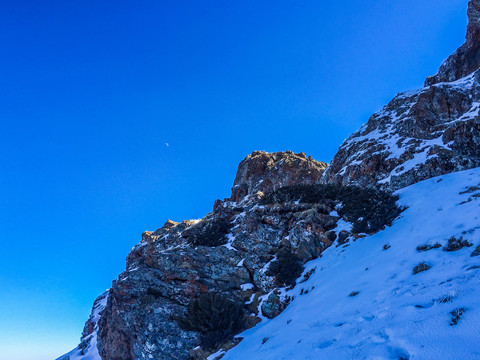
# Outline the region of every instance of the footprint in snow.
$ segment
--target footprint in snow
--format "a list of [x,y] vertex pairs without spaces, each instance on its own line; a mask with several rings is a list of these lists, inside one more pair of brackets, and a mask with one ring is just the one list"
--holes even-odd
[[336,340],[330,340],[328,341],[324,341],[318,344],[317,347],[317,348],[322,349],[326,348],[332,345]]

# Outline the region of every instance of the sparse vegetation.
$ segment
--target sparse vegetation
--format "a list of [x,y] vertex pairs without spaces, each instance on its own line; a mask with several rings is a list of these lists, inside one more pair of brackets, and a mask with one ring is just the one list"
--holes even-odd
[[467,310],[464,308],[457,308],[450,312],[451,317],[452,316],[450,324],[452,326],[457,325],[459,321],[465,312]]
[[301,283],[306,282],[311,276],[315,271],[316,269],[316,267],[313,268],[305,273],[301,281],[299,282]]
[[480,187],[478,186],[473,186],[469,187],[465,190],[461,192],[460,193],[460,194],[464,194],[473,192],[478,191],[480,190]]
[[442,244],[436,243],[433,245],[425,244],[417,246],[416,250],[419,252],[423,252],[428,251],[432,249],[440,248]]
[[192,245],[197,246],[206,246],[213,247],[222,245],[226,244],[227,240],[226,236],[230,230],[231,224],[228,220],[221,218],[208,222],[202,226],[198,226],[198,228],[192,228],[190,236],[189,234],[188,240]]
[[277,259],[271,262],[267,271],[266,270],[266,275],[271,276],[275,276],[275,282],[280,286],[291,286],[295,285],[296,280],[301,274],[303,270],[303,266],[302,262],[298,256],[285,249],[281,249],[277,254]]
[[229,299],[225,296],[213,293],[206,293],[191,301],[188,307],[185,317],[181,317],[177,318],[177,322],[182,329],[189,331],[194,331],[199,333],[202,348],[209,350],[214,350],[223,342],[231,339],[236,334],[244,329],[246,323],[242,305]]
[[448,252],[457,251],[463,248],[464,247],[471,247],[472,245],[461,237],[458,239],[454,237],[453,237],[449,239],[447,246],[444,247],[443,250]]
[[285,187],[267,194],[263,197],[261,202],[265,205],[270,204],[298,201],[302,203],[308,203],[315,204],[326,202],[341,204],[337,211],[345,220],[353,223],[353,231],[357,233],[372,233],[380,230],[386,226],[390,225],[403,209],[399,208],[396,203],[398,197],[386,192],[374,189],[351,186],[345,186],[330,184],[325,185],[321,184],[314,184],[310,185],[298,185]]
[[438,301],[435,302],[441,303],[444,304],[442,303],[447,303],[452,301],[452,296],[446,295],[447,296],[443,296],[436,300]]
[[428,270],[432,267],[426,263],[421,263],[416,266],[415,266],[413,270],[413,274],[417,274],[424,271]]

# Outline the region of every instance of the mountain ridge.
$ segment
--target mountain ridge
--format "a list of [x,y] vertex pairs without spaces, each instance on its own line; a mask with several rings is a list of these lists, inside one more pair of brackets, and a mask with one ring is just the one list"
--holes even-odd
[[[469,21],[465,43],[442,64],[437,74],[426,79],[424,88],[399,94],[342,144],[330,164],[314,160],[303,153],[255,151],[240,162],[230,198],[215,201],[213,210],[201,220],[169,221],[156,231],[143,233],[141,242],[128,255],[126,268],[113,283],[108,295],[95,302],[92,316],[87,322],[80,346],[58,359],[65,360],[204,359],[233,358],[244,347],[238,338],[227,338],[214,349],[201,349],[201,337],[196,332],[181,328],[176,320],[179,314],[185,314],[190,304],[199,294],[214,292],[241,303],[249,314],[246,318],[247,335],[261,329],[295,303],[294,297],[300,296],[298,285],[300,281],[309,282],[307,274],[312,262],[323,261],[324,254],[341,252],[348,247],[354,248],[372,234],[352,231],[353,219],[341,211],[346,206],[336,197],[320,198],[313,203],[289,200],[278,203],[261,203],[266,196],[280,189],[311,191],[306,186],[335,186],[339,194],[353,185],[358,193],[371,188],[379,198],[368,206],[382,208],[388,201],[382,190],[392,192],[435,177],[480,167],[480,0],[470,0],[468,10]],[[282,251],[291,255],[308,268],[291,293],[269,270]],[[379,355],[394,358],[412,358],[420,350],[399,348]],[[319,345],[319,349],[334,348],[330,339]],[[470,195],[475,206],[478,196],[474,189]],[[360,203],[367,217],[370,208]],[[473,243],[478,234],[474,231]]]

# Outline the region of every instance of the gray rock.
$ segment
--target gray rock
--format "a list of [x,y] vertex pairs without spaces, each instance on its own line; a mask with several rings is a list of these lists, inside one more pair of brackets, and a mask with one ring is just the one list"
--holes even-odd
[[291,299],[289,298],[281,299],[278,291],[273,291],[268,297],[266,301],[262,303],[261,308],[262,313],[266,318],[272,319],[279,315],[288,305]]

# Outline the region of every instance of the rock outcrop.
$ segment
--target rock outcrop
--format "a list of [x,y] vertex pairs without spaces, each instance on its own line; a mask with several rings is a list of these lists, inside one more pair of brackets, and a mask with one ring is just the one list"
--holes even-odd
[[465,43],[451,55],[447,59],[441,66],[437,74],[426,79],[425,86],[429,86],[441,82],[450,82],[455,81],[468,75],[477,70],[480,66],[480,0],[471,0],[468,5],[468,23]]
[[353,184],[394,190],[399,189],[430,177],[480,166],[480,71],[480,0],[471,0],[468,6],[468,25],[465,43],[442,64],[437,75],[427,78],[425,88],[415,91],[400,93],[380,111],[370,117],[367,123],[358,131],[345,140],[323,175],[322,183]]
[[366,124],[343,143],[322,178],[322,183],[331,183],[350,184],[396,190],[431,177],[480,166],[480,73],[478,69],[480,65],[480,0],[471,0],[468,6],[468,15],[469,21],[465,43],[442,64],[437,75],[428,78],[423,89],[398,94],[395,98],[380,111],[370,117]]
[[297,184],[310,184],[319,182],[323,173],[327,166],[324,162],[314,160],[311,156],[307,156],[303,153],[294,153],[290,151],[273,153],[267,153],[263,151],[255,151],[244,159],[239,165],[237,173],[232,189],[231,201],[240,202],[246,195],[254,195],[259,192],[266,193],[281,187]]
[[382,110],[371,116],[367,123],[358,131],[349,137],[341,146],[323,176],[322,182],[327,183],[353,184],[362,186],[379,187],[390,190],[399,189],[428,178],[452,172],[480,166],[480,70],[454,82],[437,84],[415,91],[400,93],[387,105]]
[[[201,220],[174,222],[169,220],[163,227],[153,232],[145,232],[139,245],[135,246],[128,257],[126,270],[114,281],[106,308],[99,323],[99,350],[103,359],[186,359],[191,356],[204,360],[204,352],[192,350],[199,344],[198,334],[180,329],[175,317],[186,312],[187,305],[195,297],[204,292],[214,292],[223,294],[242,303],[249,302],[249,312],[261,317],[261,308],[269,309],[279,304],[268,305],[269,300],[286,305],[287,300],[267,295],[277,287],[274,277],[264,274],[269,262],[273,259],[282,242],[287,242],[290,249],[304,262],[316,258],[330,245],[336,236],[333,230],[340,216],[330,215],[336,204],[332,202],[320,205],[290,203],[286,204],[259,205],[258,201],[263,191],[269,192],[281,186],[318,182],[326,165],[302,154],[254,152],[241,162],[235,181],[231,199],[216,202],[214,210]],[[224,246],[196,246],[192,243],[210,228],[216,229],[208,233],[214,243],[224,237]],[[248,321],[253,325],[260,320],[252,316]],[[217,222],[225,225],[216,227]]]

